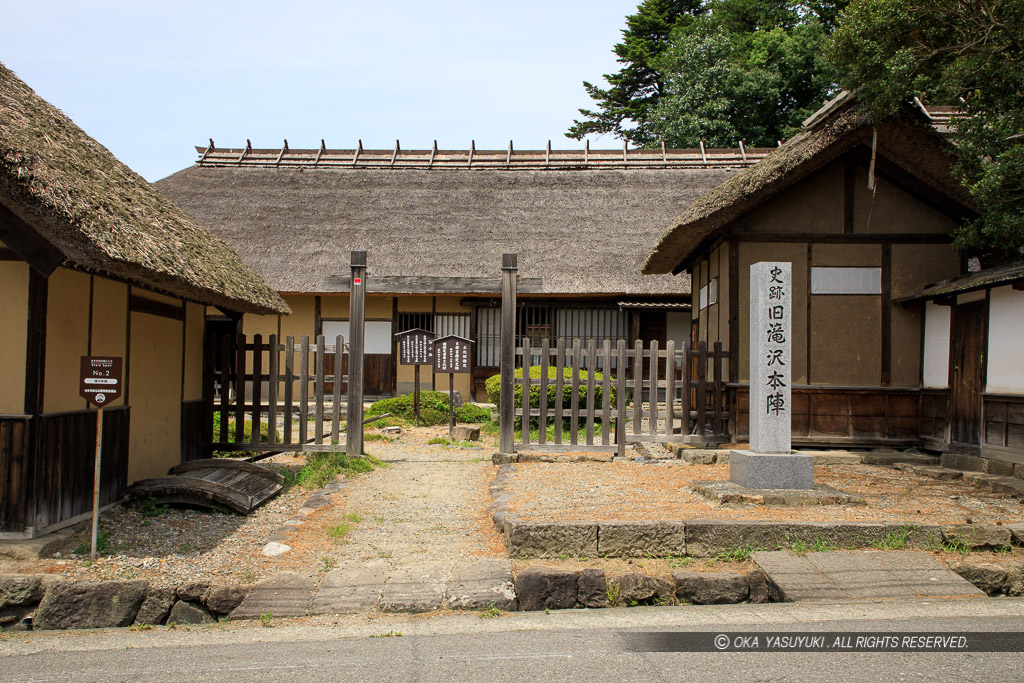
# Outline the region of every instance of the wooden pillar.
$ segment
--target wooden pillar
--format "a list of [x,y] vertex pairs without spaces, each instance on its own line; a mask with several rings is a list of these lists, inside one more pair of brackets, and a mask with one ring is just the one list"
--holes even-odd
[[352,250],[351,255],[351,273],[349,353],[347,412],[347,455],[360,457],[363,453],[363,402],[365,307],[365,294],[366,250]]
[[[501,375],[500,394],[500,428],[499,449],[500,453],[511,454],[514,450],[514,372],[516,329],[517,268],[517,253],[504,253],[502,260],[502,316],[500,332],[500,371]],[[524,384],[524,405],[529,406],[527,387]],[[529,430],[528,418],[524,416],[523,427],[525,433]]]

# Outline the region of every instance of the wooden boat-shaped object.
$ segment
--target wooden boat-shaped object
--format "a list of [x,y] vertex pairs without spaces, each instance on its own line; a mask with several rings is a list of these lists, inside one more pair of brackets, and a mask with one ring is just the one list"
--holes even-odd
[[285,479],[278,473],[264,466],[249,462],[222,458],[212,458],[185,462],[170,469],[167,476],[140,480],[127,487],[125,493],[132,500],[154,499],[158,504],[183,504],[242,514],[248,514],[281,491]]

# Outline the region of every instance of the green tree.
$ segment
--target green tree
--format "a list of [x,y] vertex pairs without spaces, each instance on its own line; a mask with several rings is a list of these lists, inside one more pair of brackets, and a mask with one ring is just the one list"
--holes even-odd
[[605,76],[611,87],[606,90],[584,82],[589,95],[598,102],[599,111],[580,110],[589,120],[575,122],[566,135],[578,139],[589,133],[612,133],[639,146],[653,146],[663,139],[672,146],[694,147],[702,140],[714,146],[733,146],[742,138],[752,145],[773,145],[799,128],[800,122],[817,108],[835,89],[831,70],[821,57],[822,49],[846,0],[696,0],[687,4],[646,1],[638,8],[641,12],[628,18],[623,41],[614,50],[625,67],[620,73]]
[[656,104],[662,93],[662,75],[651,65],[666,46],[671,32],[678,26],[687,24],[696,16],[704,12],[703,0],[643,0],[637,9],[637,13],[626,17],[626,29],[622,30],[623,40],[612,48],[618,62],[624,65],[618,73],[604,75],[609,87],[602,88],[584,80],[583,84],[589,96],[597,102],[598,110],[579,109],[585,120],[575,120],[566,135],[577,140],[594,133],[600,134],[611,133],[638,146],[649,145],[657,139],[649,131],[647,123],[649,110]]
[[982,215],[959,230],[959,244],[995,255],[1019,259],[1024,241],[1024,3],[1020,0],[854,0],[842,15],[827,55],[840,74],[840,82],[846,89],[857,90],[860,101],[867,107],[871,120],[878,121],[895,111],[916,94],[935,104],[955,104],[963,115],[953,120],[952,139],[958,148],[957,175],[971,194]]

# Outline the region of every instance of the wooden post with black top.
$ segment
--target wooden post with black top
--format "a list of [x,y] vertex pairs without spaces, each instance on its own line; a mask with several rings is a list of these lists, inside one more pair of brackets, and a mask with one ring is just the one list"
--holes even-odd
[[349,324],[349,353],[347,415],[347,430],[346,451],[349,456],[361,456],[363,452],[363,389],[364,367],[364,339],[366,250],[352,250],[351,255],[351,283]]
[[[514,449],[514,369],[516,333],[517,253],[504,253],[502,259],[502,311],[500,339],[500,424],[499,451],[504,454],[512,454]],[[527,420],[524,420],[524,429],[528,429]]]

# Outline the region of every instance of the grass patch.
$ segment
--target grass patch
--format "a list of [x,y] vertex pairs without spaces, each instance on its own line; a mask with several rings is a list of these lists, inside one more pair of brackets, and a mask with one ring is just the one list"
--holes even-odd
[[380,634],[371,635],[368,637],[375,638],[401,637],[402,637],[404,633],[393,630],[391,631]]
[[608,582],[606,590],[606,596],[610,605],[614,607],[618,606],[620,595],[620,588],[617,581],[611,581],[613,582]]
[[343,539],[349,532],[351,530],[350,525],[343,523],[332,526],[327,529],[327,533],[328,537],[336,541]]
[[314,453],[307,456],[306,464],[297,470],[286,470],[282,472],[285,478],[286,485],[293,485],[308,489],[321,488],[338,476],[343,475],[348,478],[372,471],[384,464],[378,459],[369,455],[354,457],[338,452],[329,453]]
[[483,610],[480,614],[480,618],[496,618],[501,616],[501,612],[492,602],[487,609]]
[[357,512],[350,512],[345,515],[345,520],[356,523],[362,522],[364,518],[363,515]]
[[744,562],[750,559],[751,555],[756,549],[749,545],[743,545],[721,551],[715,555],[715,559],[720,562]]
[[790,540],[789,550],[796,555],[805,555],[810,552],[830,552],[836,550],[836,546],[828,539],[817,537],[810,543],[798,538]]
[[386,435],[377,433],[364,433],[363,438],[364,443],[367,442],[381,442],[390,443],[394,441],[394,439]]
[[882,538],[872,541],[871,546],[876,549],[883,550],[903,550],[908,548],[910,544],[910,537],[919,527],[915,525],[904,525],[901,529],[887,532]]
[[170,506],[164,504],[158,504],[156,497],[150,496],[139,503],[137,507],[142,516],[147,518],[160,516],[170,511]]

